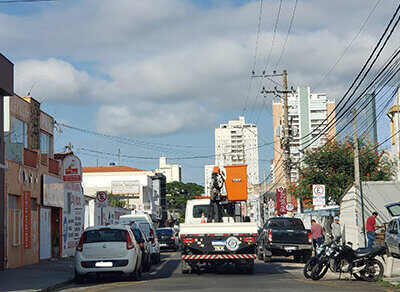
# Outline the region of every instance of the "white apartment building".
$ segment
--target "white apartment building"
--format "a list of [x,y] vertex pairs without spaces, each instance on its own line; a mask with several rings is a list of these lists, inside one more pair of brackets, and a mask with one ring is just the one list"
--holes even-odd
[[155,172],[164,174],[165,175],[167,183],[175,181],[180,182],[182,181],[181,174],[181,165],[177,165],[167,164],[166,157],[163,156],[159,158],[159,167]]
[[[290,152],[292,163],[300,161],[302,157],[300,150],[306,147],[310,149],[324,145],[329,137],[334,137],[336,133],[335,110],[335,99],[328,99],[325,93],[310,93],[310,87],[303,86],[297,88],[296,94],[288,94],[289,118],[289,127],[291,134]],[[273,101],[273,118],[274,142],[274,148],[280,152],[283,152],[281,145],[284,129],[284,118],[283,99]],[[271,163],[272,176],[273,180],[272,182],[286,184],[283,165],[284,159],[276,150],[274,153],[274,159]],[[298,176],[297,165],[292,167],[291,176],[291,181],[298,181]],[[322,129],[325,133],[314,141],[313,139],[321,134]],[[333,125],[331,128],[325,129],[326,124]]]
[[[257,126],[253,124],[245,124],[245,117],[239,117],[239,120],[229,121],[228,124],[222,124],[217,128],[215,130],[215,165],[222,167],[226,165],[231,165],[246,164],[247,166],[248,184],[259,184],[258,149],[258,141]],[[205,178],[206,188],[209,183],[210,176]]]

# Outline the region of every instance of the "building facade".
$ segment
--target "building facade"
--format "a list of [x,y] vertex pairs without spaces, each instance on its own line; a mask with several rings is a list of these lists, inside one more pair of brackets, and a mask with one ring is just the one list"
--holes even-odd
[[[319,147],[325,144],[328,139],[335,136],[336,132],[335,103],[335,99],[328,99],[325,93],[310,93],[310,87],[303,86],[297,88],[296,94],[288,94],[289,118],[289,132],[291,133],[290,142],[290,154],[293,165],[291,171],[291,181],[298,181],[298,172],[297,168],[302,156],[300,150],[304,148],[311,149]],[[286,181],[284,171],[284,158],[279,152],[283,153],[282,143],[284,128],[284,118],[283,99],[273,101],[273,111],[274,149],[279,150],[274,152],[274,159],[271,163],[272,176],[273,180],[272,182],[285,185]],[[326,124],[333,125],[332,127],[325,128]]]
[[181,172],[181,165],[177,165],[167,164],[167,162],[166,157],[163,156],[159,158],[159,168],[155,170],[156,173],[160,173],[164,175],[166,178],[166,182],[169,183],[175,181],[180,182],[182,181]]
[[[0,270],[6,269],[6,263],[5,261],[7,253],[6,232],[7,210],[6,205],[5,190],[5,147],[4,143],[0,143]],[[3,108],[3,97],[6,96],[12,95],[14,91],[13,85],[14,81],[13,63],[11,62],[5,57],[0,53],[0,108]],[[0,110],[0,137],[1,141],[4,141],[4,119],[4,113]]]
[[52,257],[60,257],[62,248],[61,235],[62,209],[64,205],[64,194],[59,161],[53,158],[53,139],[54,119],[40,110],[40,103],[31,97],[20,97],[15,95],[4,97],[4,139],[6,151],[6,169],[5,176],[6,180],[4,196],[6,204],[6,224],[7,228],[6,245],[6,267],[11,268],[38,262],[42,259],[48,259]]
[[[387,115],[390,119],[391,125],[391,133],[392,137],[391,142],[391,157],[395,162],[399,162],[400,158],[400,89],[399,87],[396,97],[394,101],[394,105],[392,106],[387,114]],[[396,180],[400,180],[400,162],[396,167]]]
[[[248,182],[251,184],[255,184],[259,183],[258,149],[258,139],[257,126],[253,124],[246,124],[244,116],[236,120],[230,121],[226,124],[222,124],[217,128],[215,130],[215,165],[220,166],[246,164],[247,168]],[[209,183],[210,176],[205,178],[206,184],[206,188]]]

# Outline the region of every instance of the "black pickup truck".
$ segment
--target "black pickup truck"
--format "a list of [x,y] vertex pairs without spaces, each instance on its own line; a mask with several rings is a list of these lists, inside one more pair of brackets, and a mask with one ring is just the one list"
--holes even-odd
[[271,256],[294,256],[294,260],[297,262],[306,262],[311,257],[312,245],[311,230],[306,230],[301,219],[296,218],[276,217],[272,217],[266,222],[260,234],[258,241],[258,255],[261,260],[262,257],[265,263],[271,260]]

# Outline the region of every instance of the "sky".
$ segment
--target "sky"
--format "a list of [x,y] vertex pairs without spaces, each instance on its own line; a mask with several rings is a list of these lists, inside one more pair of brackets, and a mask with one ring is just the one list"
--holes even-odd
[[[310,86],[313,92],[325,92],[328,98],[340,99],[366,60],[398,5],[395,0],[339,0],[335,1],[299,0],[285,49],[284,45],[296,0],[284,0],[276,23],[280,0],[263,0],[259,36],[258,29],[260,1],[114,0],[61,0],[48,2],[4,3],[0,0],[0,52],[15,64],[15,93],[22,96],[29,94],[41,102],[41,108],[54,117],[58,124],[54,137],[56,153],[61,151],[71,141],[75,153],[81,157],[84,166],[103,165],[118,161],[117,152],[121,153],[120,164],[145,169],[156,169],[159,155],[165,155],[170,163],[182,164],[183,181],[204,184],[204,165],[213,163],[215,127],[244,114],[246,121],[258,125],[260,178],[269,174],[269,162],[275,150],[265,144],[273,139],[271,108],[273,94],[265,98],[259,94],[261,87],[274,88],[269,81],[253,78],[249,87],[252,69],[257,73],[287,70],[289,86]],[[399,39],[399,31],[395,32],[382,58],[389,56]],[[351,42],[345,55],[325,79],[320,81],[338,60]],[[382,132],[388,131],[388,118],[380,120]],[[353,39],[373,9],[373,12],[357,38]],[[276,77],[274,81],[281,83],[281,77]]]

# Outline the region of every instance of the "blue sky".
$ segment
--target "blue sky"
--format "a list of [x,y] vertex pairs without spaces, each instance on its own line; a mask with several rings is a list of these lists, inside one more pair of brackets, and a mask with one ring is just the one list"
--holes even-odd
[[[53,2],[0,4],[0,52],[15,63],[15,92],[24,96],[32,86],[32,96],[41,101],[43,110],[52,115],[60,123],[109,135],[127,137],[140,142],[130,141],[129,145],[62,127],[62,132],[55,132],[55,151],[61,151],[68,142],[72,142],[84,165],[103,165],[117,161],[117,157],[104,154],[96,155],[94,151],[117,154],[119,148],[122,155],[158,158],[162,153],[171,158],[214,154],[214,128],[244,113],[247,121],[258,124],[259,145],[272,141],[271,95],[267,99],[265,108],[263,98],[257,94],[258,80],[252,83],[246,111],[243,109],[254,59],[260,1],[194,1],[172,0],[157,1],[99,0],[62,0]],[[289,83],[294,86],[307,85],[314,87],[337,60],[363,23],[377,1],[326,1],[299,1],[291,33],[278,70],[287,69]],[[394,0],[379,4],[364,29],[345,56],[317,90],[337,99],[341,97],[372,49],[397,4]],[[283,47],[293,10],[294,0],[283,2],[275,38],[274,29],[279,1],[264,1],[256,60],[255,71],[260,72],[265,68],[268,55],[271,49],[271,57],[266,71],[273,70]],[[213,158],[187,160],[169,159],[169,162],[183,165],[183,180],[203,183],[204,164],[213,164]],[[260,178],[269,173],[269,160],[273,158],[273,149],[267,146],[259,148]],[[147,169],[156,169],[157,159],[134,159],[121,156],[121,164]],[[383,129],[389,122],[382,118]],[[155,143],[170,144],[179,146],[163,146]],[[392,38],[398,40],[398,32]],[[396,41],[388,46],[395,47]]]

